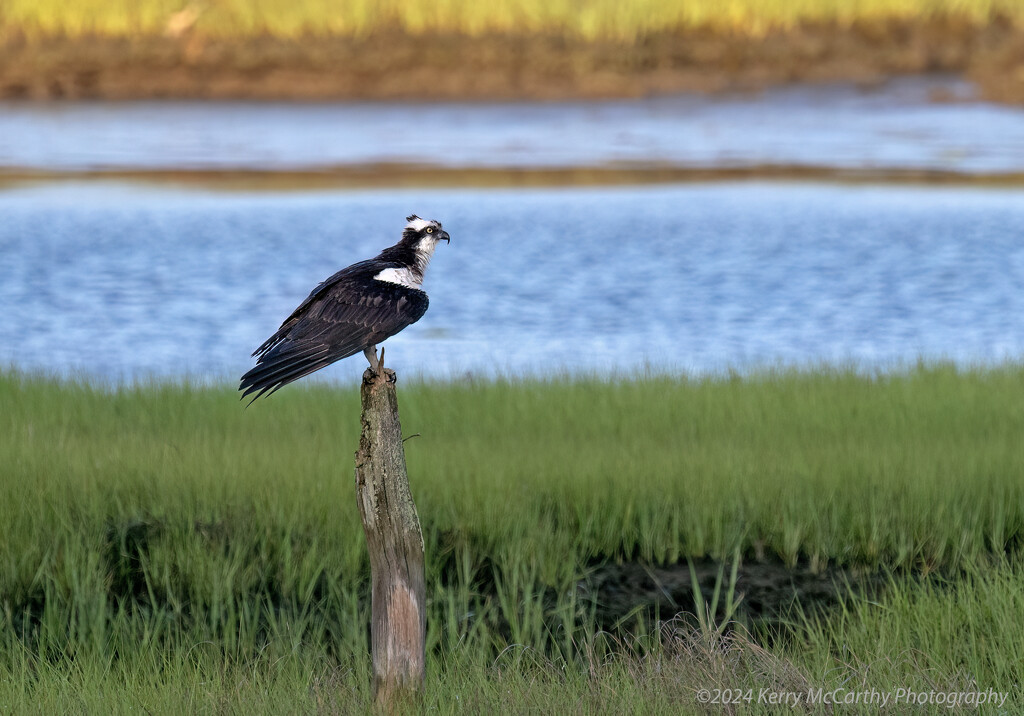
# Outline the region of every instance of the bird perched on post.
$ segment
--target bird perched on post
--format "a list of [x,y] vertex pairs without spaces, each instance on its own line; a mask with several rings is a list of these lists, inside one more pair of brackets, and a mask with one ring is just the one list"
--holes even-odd
[[341,359],[362,351],[374,372],[379,373],[381,366],[376,353],[376,345],[422,318],[428,306],[428,296],[422,289],[424,272],[438,243],[451,241],[440,222],[410,215],[398,244],[384,250],[375,258],[356,263],[338,272],[318,285],[284,322],[278,330],[251,355],[258,359],[255,367],[242,376],[239,389],[243,391],[242,398],[255,393],[253,400]]

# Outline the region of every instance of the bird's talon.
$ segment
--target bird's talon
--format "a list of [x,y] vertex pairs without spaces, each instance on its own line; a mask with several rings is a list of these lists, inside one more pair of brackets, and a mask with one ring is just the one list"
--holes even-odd
[[370,365],[370,369],[375,375],[380,373],[380,363],[377,357],[377,351],[376,346],[371,346],[364,349],[364,354]]

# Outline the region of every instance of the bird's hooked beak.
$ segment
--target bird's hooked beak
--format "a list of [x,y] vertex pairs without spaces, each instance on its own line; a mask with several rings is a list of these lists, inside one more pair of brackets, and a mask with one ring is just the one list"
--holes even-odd
[[443,240],[450,244],[450,237],[448,232],[441,230],[437,237],[437,241]]

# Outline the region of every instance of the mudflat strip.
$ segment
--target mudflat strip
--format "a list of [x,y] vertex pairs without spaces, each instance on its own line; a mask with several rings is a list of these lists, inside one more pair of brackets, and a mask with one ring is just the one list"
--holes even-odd
[[872,168],[840,168],[825,166],[781,165],[760,165],[745,167],[691,167],[635,166],[467,168],[394,163],[390,164],[342,165],[305,170],[151,169],[123,168],[67,171],[12,167],[0,167],[0,189],[46,183],[89,180],[190,186],[214,190],[275,191],[327,189],[360,189],[390,187],[476,187],[499,188],[565,186],[601,186],[721,182],[756,180],[832,182],[854,184],[931,185],[1007,187],[1024,187],[1024,172],[1004,173],[981,173],[926,169]]

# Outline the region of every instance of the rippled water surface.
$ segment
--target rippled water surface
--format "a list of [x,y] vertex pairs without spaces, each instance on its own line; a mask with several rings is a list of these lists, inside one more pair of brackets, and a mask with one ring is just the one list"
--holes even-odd
[[[452,236],[451,246],[440,246],[426,278],[431,307],[422,320],[388,342],[388,362],[398,370],[434,376],[504,372],[542,374],[554,369],[610,371],[654,368],[696,372],[825,361],[885,367],[924,357],[970,363],[1017,359],[1024,353],[1024,191],[750,184],[583,190],[470,190],[276,194],[208,194],[94,184],[59,185],[0,191],[0,361],[18,366],[118,379],[139,376],[235,377],[252,364],[249,354],[322,278],[396,240],[408,212],[441,219]],[[324,370],[325,377],[352,379],[364,368],[358,356]]]
[[617,163],[687,167],[723,167],[773,165],[809,165],[853,169],[939,169],[969,173],[1024,172],[1024,109],[977,102],[933,102],[936,91],[953,98],[971,93],[968,86],[947,80],[899,80],[870,91],[849,87],[804,87],[731,97],[680,96],[641,100],[591,102],[435,104],[365,103],[284,104],[228,102],[161,102],[22,104],[0,103],[0,165],[55,170],[102,168],[243,168],[265,170],[388,162],[408,162],[465,167],[544,167],[595,166]]

